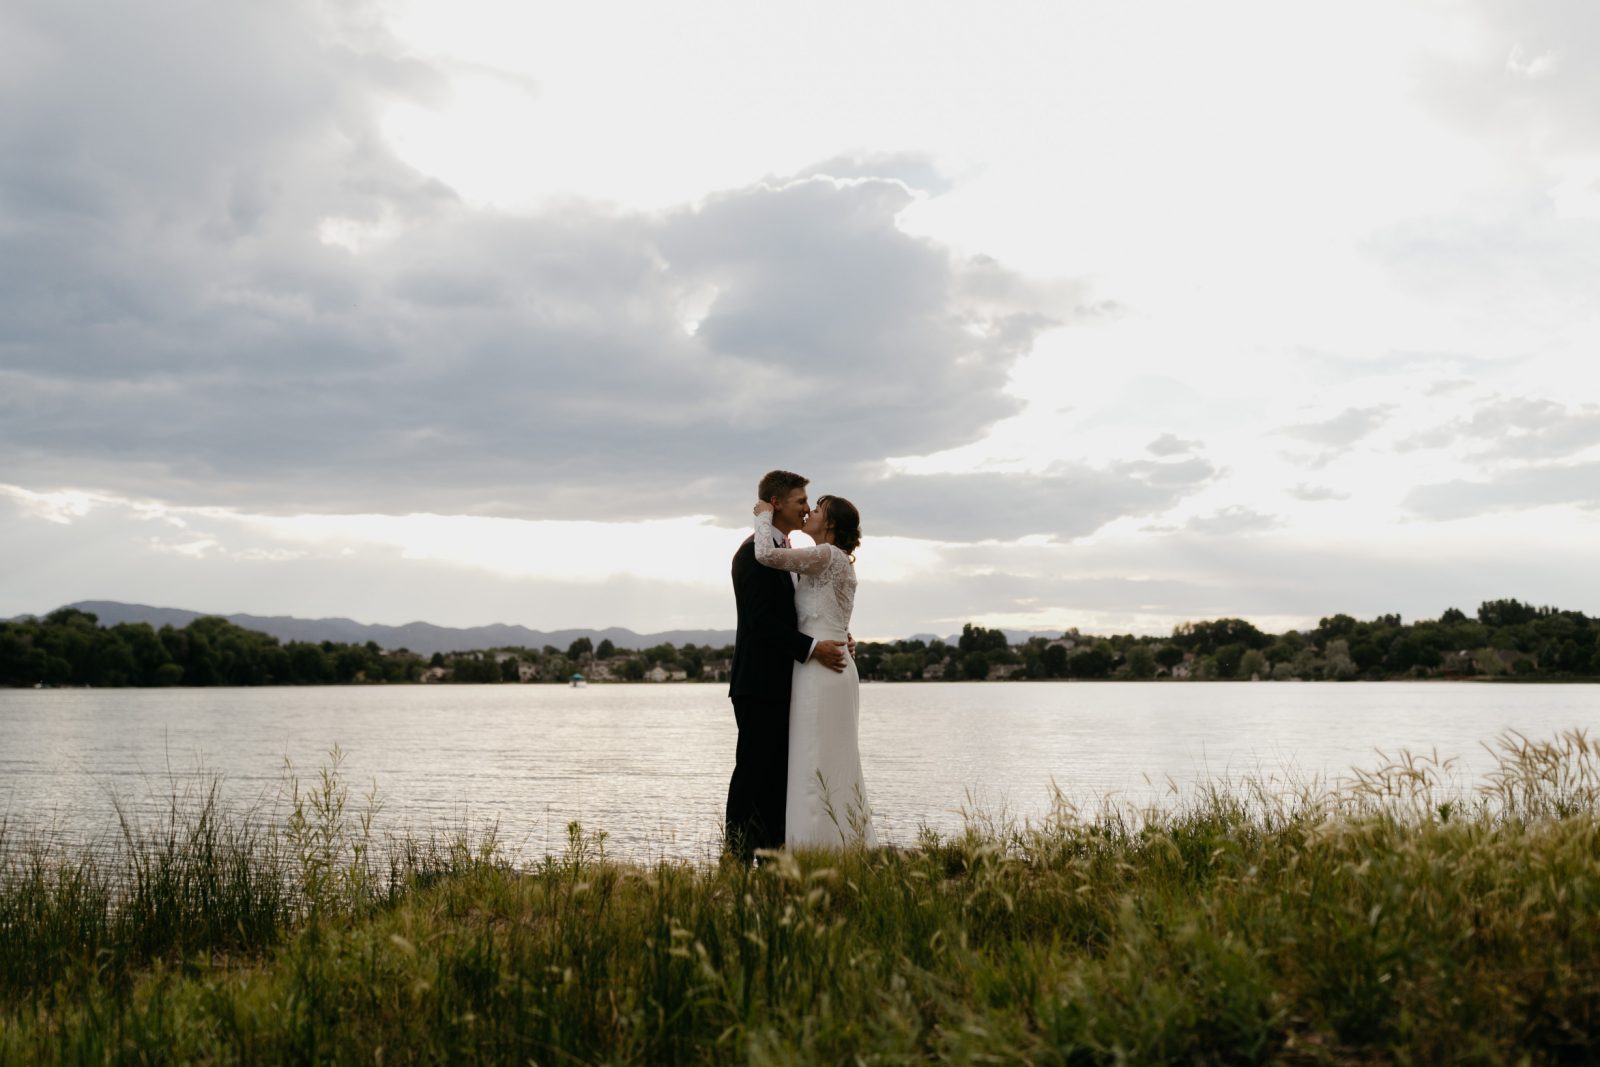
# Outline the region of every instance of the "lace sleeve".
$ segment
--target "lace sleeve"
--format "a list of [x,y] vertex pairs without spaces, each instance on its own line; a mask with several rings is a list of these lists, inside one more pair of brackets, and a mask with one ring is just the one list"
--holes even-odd
[[755,527],[754,548],[757,561],[767,567],[814,576],[821,575],[830,563],[831,555],[828,545],[819,545],[808,548],[781,548],[774,543],[777,536],[771,521],[770,512],[755,515]]

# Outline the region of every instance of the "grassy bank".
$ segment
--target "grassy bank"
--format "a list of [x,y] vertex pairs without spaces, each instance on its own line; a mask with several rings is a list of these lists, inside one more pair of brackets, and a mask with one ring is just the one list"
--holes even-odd
[[1442,797],[1435,763],[1406,759],[1372,772],[1341,792],[1214,791],[1176,810],[1078,812],[1063,804],[1039,826],[977,829],[911,849],[777,857],[764,868],[618,865],[605,858],[602,839],[573,828],[566,854],[515,870],[486,837],[427,841],[377,839],[331,770],[271,818],[222,817],[212,794],[178,805],[159,829],[127,828],[116,848],[68,861],[0,834],[0,1063],[196,1060],[334,1062],[516,1061],[545,1063],[1146,1062],[1581,1062],[1600,1057],[1600,749],[1576,733],[1550,742],[1501,741],[1498,773],[1471,797]]

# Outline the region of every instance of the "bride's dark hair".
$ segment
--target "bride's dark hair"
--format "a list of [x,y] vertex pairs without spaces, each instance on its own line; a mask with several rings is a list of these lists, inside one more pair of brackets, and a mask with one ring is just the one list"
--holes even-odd
[[855,551],[861,541],[860,516],[855,506],[845,498],[829,495],[819,497],[817,504],[818,508],[825,508],[827,520],[833,531],[833,543],[853,559]]

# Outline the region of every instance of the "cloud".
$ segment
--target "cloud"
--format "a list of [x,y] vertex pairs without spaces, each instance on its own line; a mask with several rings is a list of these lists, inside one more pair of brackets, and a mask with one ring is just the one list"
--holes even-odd
[[137,10],[32,6],[5,39],[7,95],[30,103],[0,115],[0,193],[15,224],[0,232],[0,464],[18,484],[87,486],[169,500],[274,510],[445,511],[575,518],[707,513],[733,508],[767,467],[825,471],[967,445],[1022,405],[1006,388],[1010,369],[1041,333],[1078,314],[1076,288],[1044,290],[985,257],[963,255],[897,228],[911,185],[935,184],[925,160],[910,155],[829,161],[807,176],[727,189],[669,211],[639,214],[576,201],[533,215],[477,209],[397,159],[383,141],[377,117],[388,100],[427,104],[449,91],[442,74],[408,56],[360,10],[340,23],[293,4],[260,15],[247,5],[166,0]]
[[1449,520],[1491,513],[1559,505],[1575,505],[1586,508],[1600,508],[1600,461],[1575,464],[1526,466],[1504,470],[1481,480],[1461,480],[1418,486],[1408,494],[1404,505],[1422,519]]
[[1473,448],[1472,458],[1481,461],[1520,460],[1552,460],[1569,458],[1600,444],[1600,405],[1570,406],[1540,398],[1498,396],[1480,406],[1470,416],[1430,428],[1401,441],[1402,450],[1446,448],[1463,442]]
[[1495,566],[1483,566],[1484,546],[1448,541],[1429,547],[1419,540],[1396,539],[1382,544],[1309,541],[1283,529],[1252,537],[1219,537],[1176,531],[1130,541],[1109,539],[1070,545],[963,546],[944,550],[942,560],[928,575],[882,587],[864,585],[857,603],[889,602],[891,611],[929,620],[929,628],[949,633],[948,623],[976,617],[1007,618],[1006,625],[1041,629],[1079,625],[1092,632],[1168,632],[1176,621],[1234,616],[1248,618],[1274,630],[1313,625],[1318,618],[1342,611],[1363,619],[1397,611],[1407,619],[1433,618],[1450,605],[1469,608],[1481,601],[1509,595],[1591,612],[1600,597],[1600,578],[1585,563],[1587,549],[1574,542],[1537,552],[1517,552],[1513,541],[1497,546]]
[[1149,443],[1146,447],[1149,452],[1158,456],[1167,456],[1187,454],[1197,451],[1203,447],[1202,443],[1197,441],[1178,438],[1174,433],[1164,433]]
[[1317,502],[1349,499],[1349,493],[1341,493],[1331,488],[1302,482],[1289,490],[1290,494],[1300,500],[1308,502]]
[[955,186],[927,154],[918,152],[896,152],[892,153],[864,153],[841,155],[801,170],[797,177],[823,176],[835,179],[874,179],[899,181],[911,190],[937,196],[950,191]]
[[868,532],[946,541],[1013,540],[1030,535],[1044,535],[1062,541],[1087,536],[1116,519],[1161,512],[1212,480],[1217,468],[1202,458],[1174,462],[1120,461],[1101,467],[1061,462],[1040,473],[986,473],[897,475],[865,485],[856,500],[863,510],[863,527]]
[[[855,633],[872,638],[958,630],[964,620],[1046,630],[1078,625],[1094,632],[1166,632],[1180,620],[1242,615],[1270,628],[1304,625],[1340,610],[1364,618],[1397,611],[1412,619],[1506,595],[1594,612],[1600,593],[1590,545],[1578,536],[1526,550],[1526,534],[1513,531],[1489,542],[1463,537],[1440,538],[1415,524],[1382,541],[1309,540],[1283,529],[1248,537],[1222,537],[1177,530],[1150,537],[921,547],[915,568],[893,567],[889,550],[870,528],[860,556]],[[462,559],[461,537],[447,534],[456,556],[440,559],[343,529],[338,517],[319,517],[308,531],[295,519],[262,524],[259,518],[101,499],[84,508],[64,498],[48,504],[0,491],[0,555],[31,561],[0,585],[0,616],[43,612],[76,599],[111,599],[212,611],[349,617],[394,625],[420,619],[447,625],[477,625],[499,621],[541,628],[624,625],[642,632],[675,628],[731,628],[734,605],[726,583],[726,561],[743,533],[734,529],[710,532],[719,549],[703,556],[705,575],[674,580],[632,574],[594,579],[599,560],[581,559],[589,574],[535,573],[530,564],[549,546],[528,523],[530,568],[509,573]],[[59,505],[71,513],[65,526],[46,519]],[[207,539],[218,544],[185,554],[177,549]],[[637,548],[660,551],[653,532]]]
[[1600,98],[1600,74],[1591,63],[1577,61],[1576,57],[1592,56],[1600,45],[1600,11],[1582,0],[1567,0],[1537,5],[1509,5],[1480,0],[1461,7],[1477,24],[1473,47],[1439,51],[1419,79],[1420,94],[1436,111],[1476,134],[1488,134],[1549,150],[1569,152],[1593,150],[1600,141],[1592,119],[1595,101]]
[[1192,517],[1184,526],[1187,531],[1212,536],[1232,536],[1259,532],[1277,527],[1282,523],[1278,518],[1243,506],[1231,505],[1208,515]]
[[1337,447],[1349,446],[1369,435],[1385,423],[1393,409],[1389,404],[1363,408],[1350,408],[1330,418],[1316,422],[1281,428],[1278,433],[1319,445]]
[[1278,518],[1241,505],[1230,505],[1209,514],[1194,516],[1179,526],[1155,524],[1144,527],[1142,532],[1166,535],[1185,533],[1211,537],[1228,537],[1261,532],[1279,527],[1283,524]]

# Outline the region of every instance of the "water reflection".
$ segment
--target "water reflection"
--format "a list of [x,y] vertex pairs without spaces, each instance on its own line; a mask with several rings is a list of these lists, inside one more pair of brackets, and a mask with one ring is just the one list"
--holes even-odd
[[[336,743],[347,754],[343,773],[357,795],[377,782],[387,826],[425,829],[498,821],[503,839],[526,856],[561,849],[570,819],[609,833],[608,847],[619,855],[703,857],[713,855],[734,745],[734,722],[722,687],[707,685],[587,687],[528,686],[0,692],[0,812],[12,822],[69,836],[103,833],[115,826],[114,797],[148,816],[152,800],[195,785],[198,770],[219,774],[233,806],[272,805],[282,789],[286,759],[305,777],[313,776]],[[1376,764],[1375,750],[1432,752],[1459,757],[1462,782],[1493,765],[1479,744],[1511,728],[1537,738],[1600,724],[1600,686],[1429,684],[1226,684],[1022,683],[866,685],[862,694],[862,761],[880,835],[907,844],[922,824],[953,832],[970,804],[1022,819],[1046,811],[1052,781],[1072,800],[1091,806],[1107,795],[1145,803],[1211,780],[1248,776],[1335,777]]]

